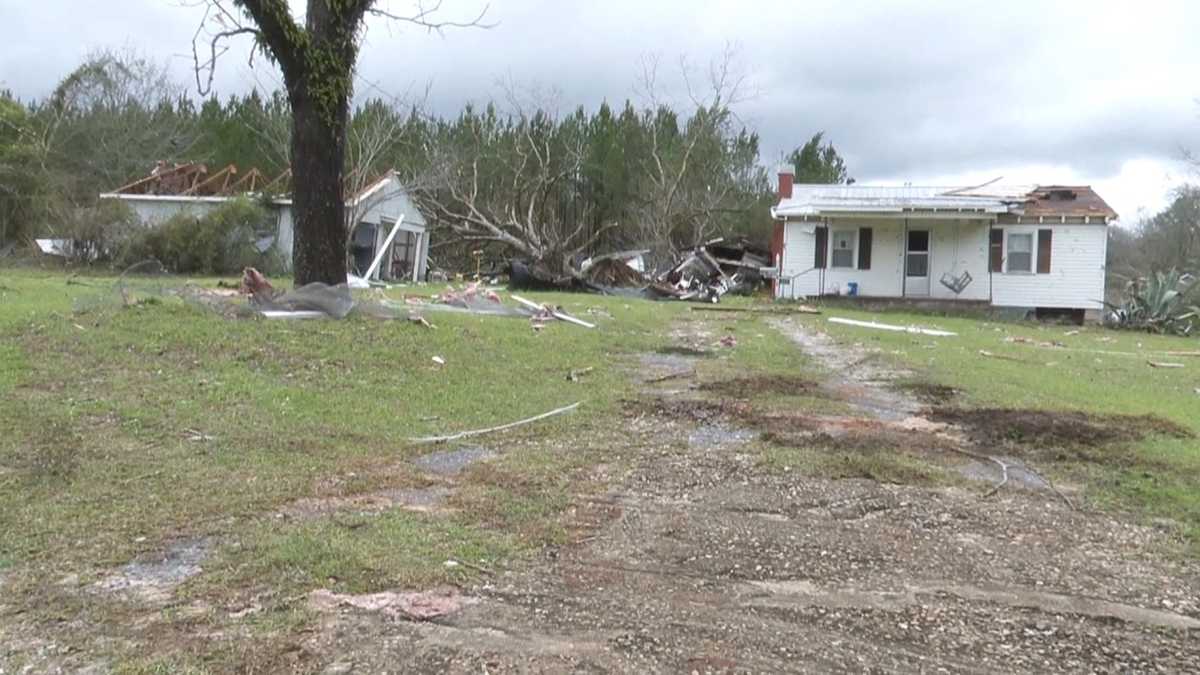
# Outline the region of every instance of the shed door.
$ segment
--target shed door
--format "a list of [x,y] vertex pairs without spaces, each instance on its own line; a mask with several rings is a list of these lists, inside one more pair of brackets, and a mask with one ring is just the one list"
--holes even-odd
[[930,267],[930,230],[908,230],[907,235],[907,240],[905,260],[905,295],[920,297],[930,295],[929,271]]

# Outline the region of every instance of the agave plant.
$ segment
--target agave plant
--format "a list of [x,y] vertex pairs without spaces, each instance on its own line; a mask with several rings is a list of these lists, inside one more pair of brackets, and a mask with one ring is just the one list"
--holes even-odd
[[1148,276],[1130,279],[1125,286],[1122,301],[1118,304],[1106,303],[1110,309],[1109,322],[1119,327],[1188,336],[1200,321],[1200,310],[1193,296],[1195,276],[1172,269],[1165,272],[1156,272]]

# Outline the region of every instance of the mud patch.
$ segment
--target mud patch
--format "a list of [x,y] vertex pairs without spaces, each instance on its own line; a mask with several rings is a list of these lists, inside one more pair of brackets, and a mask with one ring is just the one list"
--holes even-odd
[[94,587],[99,591],[111,593],[121,593],[146,602],[165,602],[177,586],[202,571],[202,564],[211,553],[212,545],[207,539],[189,539],[175,542],[163,552],[131,561],[114,574],[98,582]]
[[696,358],[705,358],[714,356],[713,351],[686,346],[677,346],[673,345],[661,347],[655,350],[655,353],[660,355],[677,356]]
[[447,587],[421,592],[385,592],[363,595],[342,595],[321,588],[309,594],[309,606],[316,610],[329,612],[338,610],[343,607],[350,607],[370,612],[376,612],[395,620],[427,621],[458,612],[465,606],[479,602],[473,598],[462,596],[457,589]]
[[376,514],[393,509],[401,509],[419,512],[439,512],[447,510],[445,503],[454,492],[450,488],[438,486],[422,488],[394,488],[368,494],[345,497],[303,498],[290,503],[279,512],[281,517],[302,520],[309,520],[341,512],[364,514]]
[[749,406],[745,403],[725,401],[717,402],[695,399],[673,398],[654,398],[647,400],[626,400],[623,405],[626,415],[633,417],[642,417],[650,415],[671,419],[687,420],[705,423],[715,423],[748,419],[752,419],[753,415]]
[[818,383],[800,376],[778,375],[756,375],[727,380],[704,383],[698,388],[703,391],[715,393],[728,398],[747,399],[762,395],[781,395],[786,396],[818,394],[821,390]]
[[[1116,443],[1134,441],[1153,435],[1163,435],[1179,438],[1193,438],[1191,431],[1171,421],[1151,415],[1097,415],[1074,411],[1055,411],[997,408],[966,409],[960,408],[941,408],[931,412],[930,419],[963,427],[972,441],[981,446],[1013,446],[1037,449],[1046,448],[1095,448]],[[1088,459],[1087,453],[1081,453],[1079,458]]]
[[478,446],[457,449],[433,453],[419,457],[413,463],[420,468],[428,472],[439,475],[448,476],[459,474],[469,466],[477,462],[493,459],[498,456],[496,452],[490,449]]
[[918,381],[908,382],[898,383],[894,386],[900,390],[910,393],[922,402],[934,405],[943,405],[953,401],[961,392],[950,386]]

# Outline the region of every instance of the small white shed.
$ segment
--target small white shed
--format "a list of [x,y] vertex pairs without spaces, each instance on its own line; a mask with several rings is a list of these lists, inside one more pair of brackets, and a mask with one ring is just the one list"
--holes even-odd
[[[385,245],[388,249],[371,278],[375,280],[423,281],[427,267],[429,240],[426,221],[394,171],[390,171],[345,200],[347,220],[350,225],[350,272],[361,276]],[[284,189],[290,180],[290,171],[268,181],[256,168],[242,174],[232,165],[211,174],[203,164],[179,164],[169,167],[160,162],[151,175],[110,192],[99,195],[101,199],[117,199],[129,205],[144,225],[154,227],[181,213],[200,216],[239,196],[259,198],[275,189]],[[260,241],[261,250],[275,247],[287,267],[291,265],[294,237],[292,198],[284,196],[263,201],[272,214],[273,232]],[[393,229],[398,230],[388,244],[388,238]]]

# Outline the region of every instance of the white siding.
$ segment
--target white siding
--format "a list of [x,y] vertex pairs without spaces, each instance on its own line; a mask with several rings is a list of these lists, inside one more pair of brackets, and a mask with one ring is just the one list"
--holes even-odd
[[[793,278],[790,284],[780,284],[778,296],[786,299],[825,294],[844,294],[850,281],[859,284],[859,295],[874,297],[902,297],[904,289],[905,221],[896,219],[835,219],[828,220],[831,238],[834,231],[871,227],[873,231],[871,269],[839,268],[813,269],[816,222],[788,222],[785,227],[783,266],[782,276]],[[931,233],[930,297],[939,299],[988,300],[987,262],[988,222],[979,221],[910,220],[907,227],[929,229]],[[944,272],[959,276],[964,271],[969,271],[975,280],[958,296],[938,282]],[[856,265],[858,248],[856,243],[854,260]]]
[[126,204],[131,207],[143,225],[150,227],[161,225],[171,218],[179,214],[186,214],[196,217],[202,216],[218,208],[222,204],[217,202],[185,201],[175,201],[163,200],[143,201],[125,200]]
[[813,270],[816,223],[807,223],[795,221],[787,221],[784,228],[784,244],[781,277],[776,296],[782,298],[798,299],[819,294],[820,270]]
[[1007,244],[1007,233],[1033,233],[1034,245],[1033,269],[1037,270],[1037,229],[1049,229],[1053,231],[1050,274],[1015,273],[999,273],[992,275],[992,304],[999,306],[1092,309],[1102,309],[1105,287],[1105,267],[1107,240],[1107,228],[1103,225],[1045,225],[1002,226]]
[[[869,270],[857,270],[859,244],[856,240],[853,268],[832,268],[832,259],[828,258],[824,278],[824,294],[844,294],[848,292],[848,283],[857,282],[859,295],[875,297],[897,297],[901,294],[902,252],[904,230],[902,221],[869,221],[861,219],[831,219],[829,223],[830,236],[833,232],[845,230],[856,231],[862,227],[869,227],[873,229],[871,265]],[[811,255],[809,265],[813,262]]]
[[[939,300],[966,300],[985,301],[989,299],[988,274],[988,251],[990,223],[986,221],[965,221],[957,222],[935,221],[911,221],[911,227],[931,225],[930,297]],[[958,277],[968,271],[974,280],[958,295],[940,282],[944,274]]]

